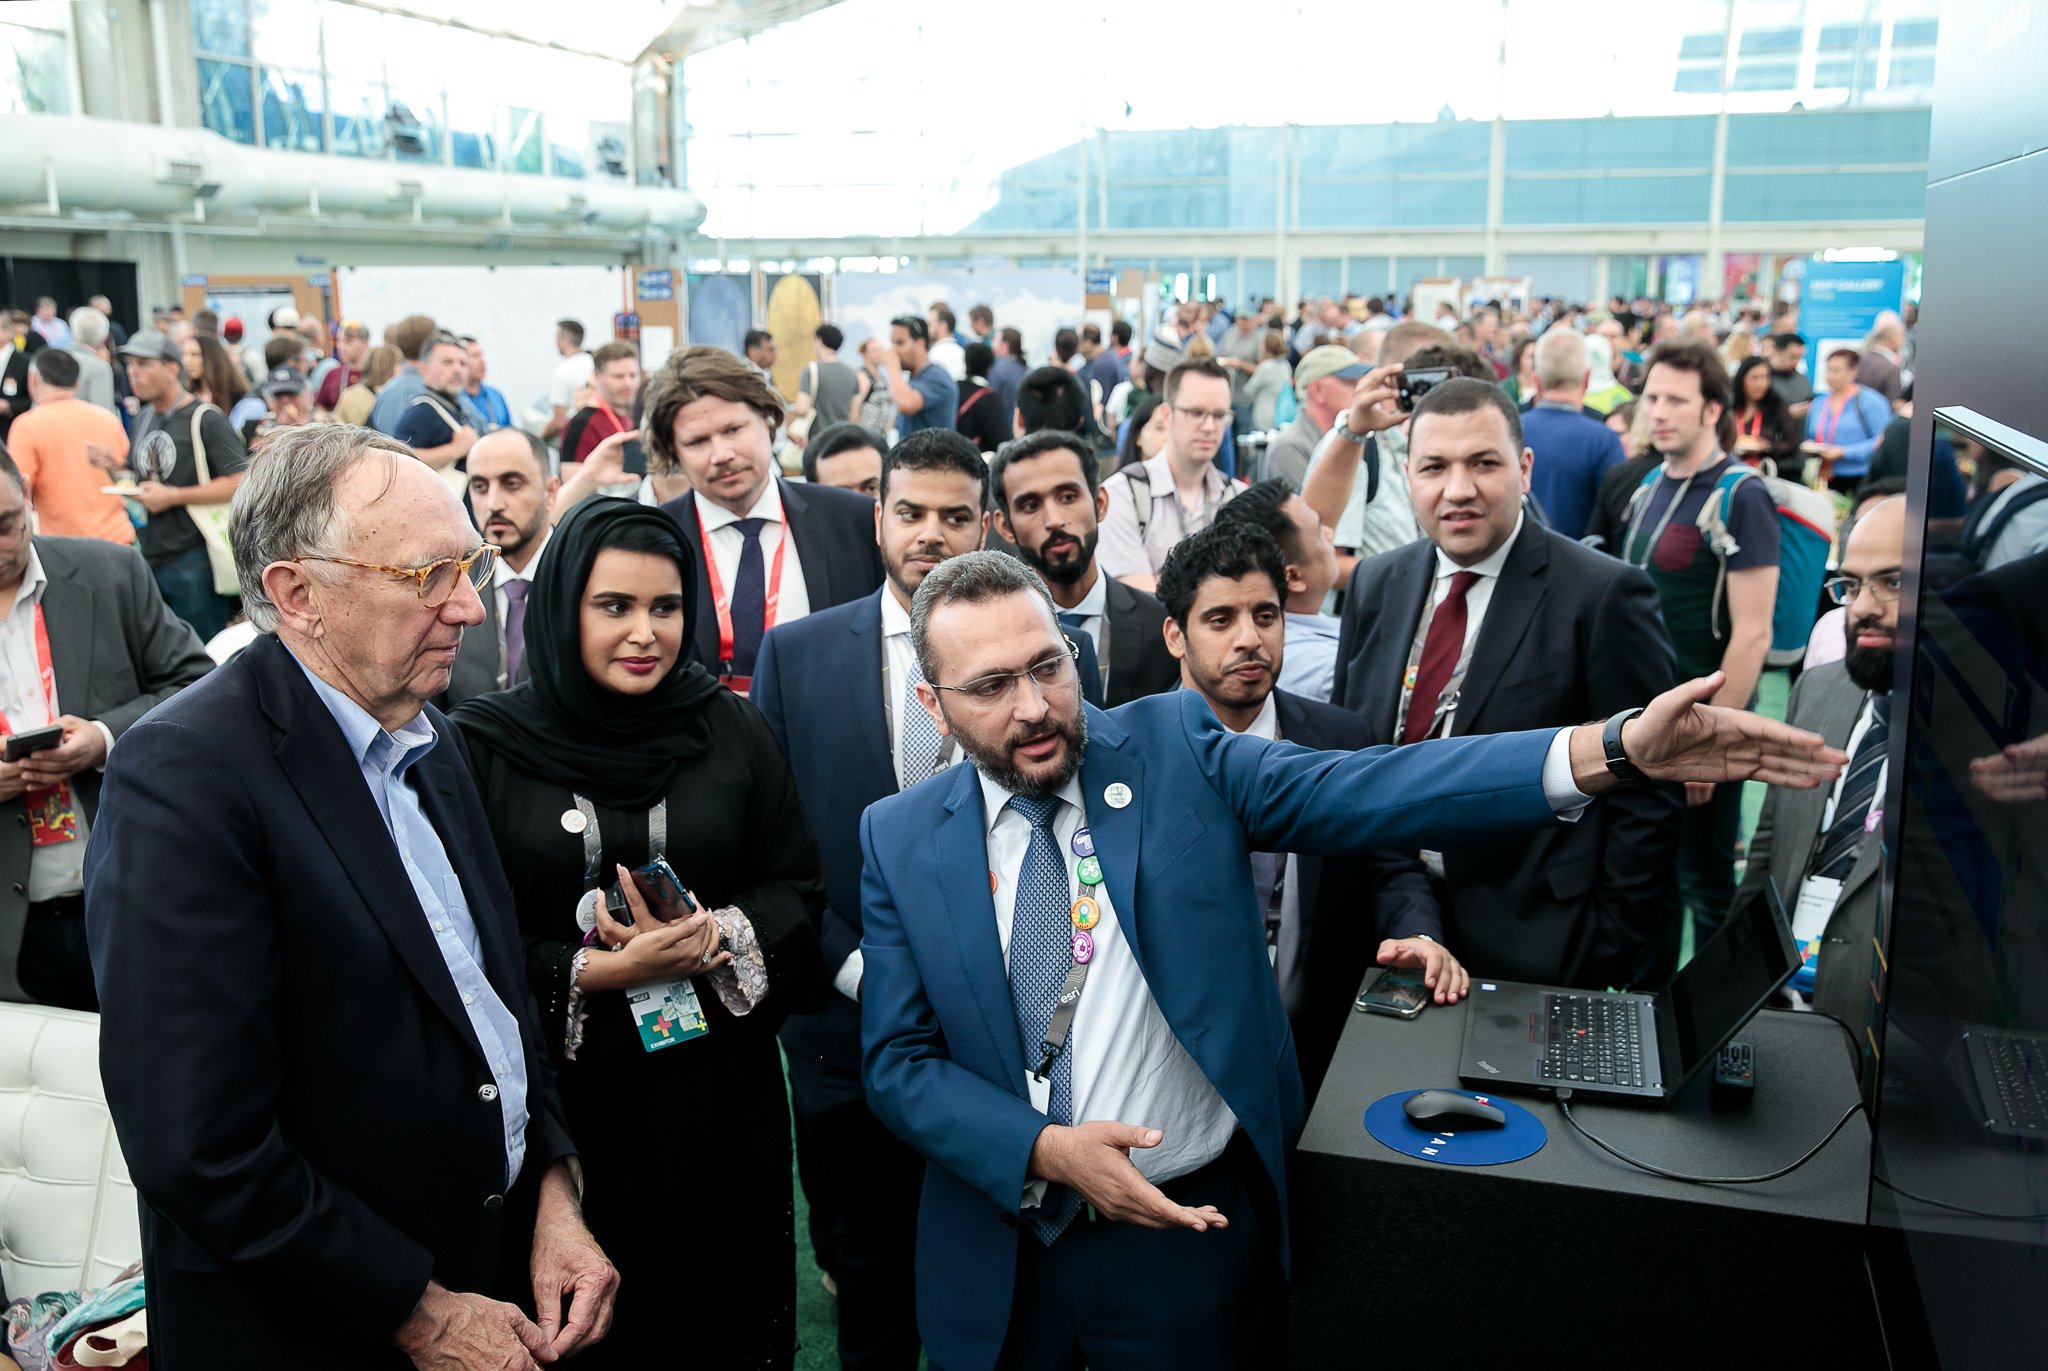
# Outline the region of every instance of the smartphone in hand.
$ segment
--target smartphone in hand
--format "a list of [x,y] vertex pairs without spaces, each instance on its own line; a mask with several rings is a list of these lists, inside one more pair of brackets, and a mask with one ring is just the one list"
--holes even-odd
[[695,913],[697,907],[684,888],[680,879],[666,859],[658,859],[630,873],[653,914],[665,923]]

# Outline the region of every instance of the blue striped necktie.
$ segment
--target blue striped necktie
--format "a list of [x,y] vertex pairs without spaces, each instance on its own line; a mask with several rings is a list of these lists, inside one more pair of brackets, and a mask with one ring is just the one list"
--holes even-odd
[[[1017,877],[1009,952],[1011,989],[1028,1071],[1036,1069],[1043,1054],[1042,1046],[1056,1003],[1074,959],[1069,875],[1052,824],[1062,802],[1057,796],[1035,799],[1013,794],[1007,805],[1032,823],[1030,843]],[[1064,1186],[1050,1183],[1037,1211],[1026,1220],[1043,1243],[1050,1245],[1080,1211],[1081,1196]],[[1053,1063],[1048,1120],[1064,1126],[1072,1122],[1072,1035]]]
[[1835,811],[1835,816],[1815,854],[1810,874],[1837,879],[1845,878],[1854,865],[1858,845],[1864,835],[1866,820],[1876,797],[1878,779],[1886,759],[1890,700],[1888,692],[1873,695],[1871,720],[1853,755]]

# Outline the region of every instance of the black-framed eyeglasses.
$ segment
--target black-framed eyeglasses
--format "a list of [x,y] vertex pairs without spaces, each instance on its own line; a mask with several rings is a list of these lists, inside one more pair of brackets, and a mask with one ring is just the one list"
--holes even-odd
[[962,684],[951,686],[928,682],[934,690],[954,692],[976,708],[993,708],[1006,704],[1011,698],[1020,681],[1028,679],[1042,692],[1060,688],[1078,679],[1077,663],[1080,649],[1071,639],[1066,639],[1065,652],[1052,654],[1021,671],[992,673]]
[[1836,605],[1849,606],[1866,588],[1879,604],[1888,604],[1897,601],[1902,592],[1903,572],[1888,572],[1865,580],[1845,575],[1831,578],[1824,582],[1824,591]]
[[441,558],[417,567],[396,567],[359,561],[347,558],[309,555],[295,560],[325,562],[415,579],[422,606],[434,610],[447,603],[454,593],[460,580],[466,577],[473,588],[480,589],[490,582],[500,551],[497,546],[486,543],[480,545],[466,556]]
[[1233,417],[1230,410],[1215,410],[1197,409],[1174,405],[1172,409],[1198,427],[1206,424],[1225,425]]

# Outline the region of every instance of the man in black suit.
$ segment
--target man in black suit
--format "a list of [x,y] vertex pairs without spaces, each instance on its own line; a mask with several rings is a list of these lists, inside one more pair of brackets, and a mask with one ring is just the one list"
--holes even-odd
[[[1522,501],[1533,468],[1514,405],[1497,386],[1461,377],[1432,390],[1418,405],[1409,431],[1407,477],[1424,540],[1362,562],[1352,576],[1343,614],[1334,702],[1362,715],[1373,743],[1407,743],[1434,736],[1504,733],[1601,719],[1674,685],[1674,658],[1652,585],[1640,570],[1590,551],[1523,518]],[[1635,983],[1640,958],[1677,934],[1676,856],[1681,805],[1671,787],[1639,783],[1622,788],[1579,821],[1537,833],[1530,842],[1422,854],[1441,887],[1453,946],[1477,974],[1592,989]]]
[[1067,635],[1087,634],[1094,646],[1106,708],[1176,687],[1181,671],[1161,637],[1166,614],[1157,596],[1101,574],[1096,557],[1100,522],[1107,512],[1108,495],[1100,488],[1098,468],[1083,439],[1072,433],[1044,429],[1006,444],[994,456],[990,477],[996,504],[995,523],[999,533],[1016,544],[1016,553],[1045,579]]
[[[1163,638],[1177,662],[1183,687],[1200,694],[1229,730],[1325,750],[1356,749],[1372,742],[1362,721],[1347,711],[1275,688],[1284,667],[1288,567],[1279,545],[1253,521],[1220,521],[1174,548],[1161,571],[1159,586],[1168,616]],[[1283,1006],[1292,1027],[1307,1098],[1314,1098],[1364,977],[1375,962],[1392,962],[1394,940],[1419,937],[1445,942],[1440,908],[1420,863],[1406,854],[1383,852],[1332,857],[1282,853],[1252,853],[1255,890],[1265,899],[1253,915],[1263,920]]]
[[699,345],[675,352],[651,381],[644,402],[643,438],[657,464],[683,472],[692,490],[661,507],[678,521],[705,568],[698,580],[695,652],[700,662],[743,696],[748,692],[765,630],[868,595],[882,583],[883,571],[874,535],[875,501],[854,491],[785,482],[774,472],[773,437],[785,414],[784,402],[762,375],[725,349]]
[[152,1364],[169,1370],[534,1368],[604,1335],[618,1278],[581,1221],[564,1119],[527,988],[513,902],[480,802],[446,718],[425,702],[445,688],[463,629],[483,619],[476,588],[493,559],[442,479],[397,442],[338,425],[280,430],[240,491],[231,535],[248,612],[265,636],[127,731],[112,754],[85,874],[85,918],[103,1011],[101,1068],[108,1104],[140,1198]]
[[44,339],[29,325],[29,316],[22,310],[0,311],[0,442],[4,442],[14,418],[32,406],[28,378],[33,355],[45,346]]
[[212,664],[196,634],[166,606],[146,565],[134,549],[96,538],[32,537],[21,473],[0,451],[0,700],[10,733],[61,725],[61,741],[15,762],[0,761],[0,809],[14,813],[16,827],[0,826],[0,1000],[24,1000],[88,1011],[98,1009],[81,917],[83,857],[101,799],[102,770],[116,741],[150,709],[208,673]]
[[916,1370],[919,1352],[912,1270],[922,1158],[873,1118],[860,1080],[860,816],[869,804],[934,775],[960,758],[957,748],[945,748],[914,693],[921,675],[909,646],[911,598],[931,567],[980,546],[985,527],[987,467],[972,441],[952,430],[929,429],[910,434],[886,455],[872,526],[888,576],[882,590],[772,630],[763,641],[752,697],[786,754],[823,857],[828,901],[822,932],[823,953],[837,990],[821,1013],[792,1015],[780,1033],[788,1058],[800,1178],[809,1204],[812,1245],[838,1296],[838,1351],[844,1368]]
[[527,598],[549,536],[551,508],[562,482],[550,474],[547,448],[537,437],[513,426],[483,435],[470,449],[466,462],[470,507],[485,539],[499,549],[490,584],[479,590],[485,621],[465,634],[446,690],[434,703],[444,711],[474,696],[502,690],[524,679],[524,627]]

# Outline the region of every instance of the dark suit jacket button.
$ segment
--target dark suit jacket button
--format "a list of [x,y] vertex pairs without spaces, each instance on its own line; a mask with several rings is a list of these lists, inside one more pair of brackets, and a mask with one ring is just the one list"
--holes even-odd
[[25,895],[25,887],[23,883],[17,882],[12,885],[12,892],[19,895]]
[[30,821],[26,813],[17,813],[16,817],[18,826],[28,826]]
[[497,1101],[499,1094],[498,1088],[493,1084],[485,1084],[478,1089],[477,1095],[480,1100],[487,1103]]
[[484,1201],[483,1207],[486,1213],[497,1213],[503,1208],[504,1202],[503,1196],[493,1194]]

